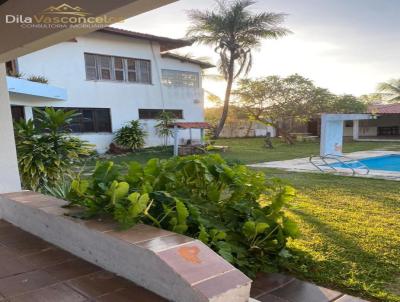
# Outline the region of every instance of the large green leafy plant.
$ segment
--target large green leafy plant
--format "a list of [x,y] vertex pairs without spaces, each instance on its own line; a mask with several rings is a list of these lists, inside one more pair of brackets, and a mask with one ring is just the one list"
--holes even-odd
[[85,142],[75,137],[67,135],[68,131],[68,127],[76,113],[73,111],[56,110],[52,108],[47,108],[44,110],[35,110],[35,122],[32,120],[16,122],[14,127],[19,167],[23,188],[37,191],[41,191],[58,183],[66,176],[71,174],[73,166],[81,160],[81,156],[85,156],[91,153],[91,146]]
[[165,160],[151,159],[145,166],[133,161],[123,170],[111,162],[99,162],[89,179],[75,179],[72,183],[72,189],[69,197],[73,204],[78,204],[85,207],[87,216],[111,216],[120,223],[122,227],[127,228],[137,223],[142,222],[200,239],[233,264],[252,276],[258,271],[267,271],[275,266],[279,257],[286,254],[285,246],[288,238],[296,236],[297,230],[296,224],[284,215],[283,207],[294,197],[294,190],[290,187],[277,182],[268,183],[263,173],[254,171],[240,165],[229,166],[219,155],[209,155],[205,156],[192,156]]
[[145,143],[144,138],[146,137],[146,133],[141,126],[139,120],[132,120],[126,125],[119,129],[116,134],[114,140],[118,145],[133,151],[139,150],[143,147]]

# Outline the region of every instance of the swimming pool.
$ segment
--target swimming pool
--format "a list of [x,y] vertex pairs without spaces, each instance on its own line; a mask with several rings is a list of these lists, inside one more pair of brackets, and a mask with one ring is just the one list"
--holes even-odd
[[[380,170],[389,171],[400,172],[400,155],[390,154],[392,155],[388,155],[376,157],[371,157],[357,160],[366,166],[371,170]],[[330,164],[331,167],[346,168],[350,167],[356,169],[361,167],[360,163],[354,162],[349,162],[345,164],[339,163]]]

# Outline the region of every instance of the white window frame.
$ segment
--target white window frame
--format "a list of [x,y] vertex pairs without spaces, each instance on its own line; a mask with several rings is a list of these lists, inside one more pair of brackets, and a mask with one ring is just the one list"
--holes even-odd
[[[84,53],[85,60],[85,64],[86,80],[95,80],[113,81],[135,83],[150,84],[151,86],[152,82],[151,62],[150,60],[131,58],[116,56],[105,55],[90,53]],[[109,70],[110,74],[110,79],[102,77],[102,71],[107,68],[102,66],[101,61],[102,57],[106,57],[110,58],[110,66]],[[93,66],[87,66],[86,56],[94,56],[95,64],[95,79],[89,78],[88,75],[88,69],[93,69]],[[120,68],[116,69],[115,66],[115,59],[117,58],[122,59],[123,69]],[[115,75],[115,71],[123,71],[123,80],[117,80]],[[132,60],[135,67],[135,69],[128,69],[128,60]],[[129,73],[134,71],[135,77],[135,81],[129,81]],[[146,75],[146,77],[143,76]]]
[[[200,74],[197,72],[187,71],[168,69],[162,69],[162,84],[166,86],[173,87],[199,88],[200,88]],[[194,75],[194,79],[190,80],[190,77],[193,77]]]

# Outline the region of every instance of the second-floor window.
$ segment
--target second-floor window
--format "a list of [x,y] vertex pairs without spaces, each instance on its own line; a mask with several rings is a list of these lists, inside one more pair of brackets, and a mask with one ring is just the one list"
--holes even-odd
[[86,80],[108,80],[132,82],[140,83],[151,84],[151,64],[149,60],[138,59],[103,55],[85,53]]
[[163,85],[175,87],[182,87],[199,88],[200,83],[199,78],[199,73],[195,72],[182,71],[176,70],[167,69],[163,69],[162,72],[162,81]]

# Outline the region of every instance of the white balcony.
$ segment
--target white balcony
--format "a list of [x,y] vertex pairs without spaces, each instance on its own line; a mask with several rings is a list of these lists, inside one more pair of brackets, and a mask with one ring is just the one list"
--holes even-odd
[[47,98],[55,100],[67,100],[67,91],[66,89],[47,84],[40,83],[18,78],[7,76],[7,81],[8,91],[11,93],[16,93]]

